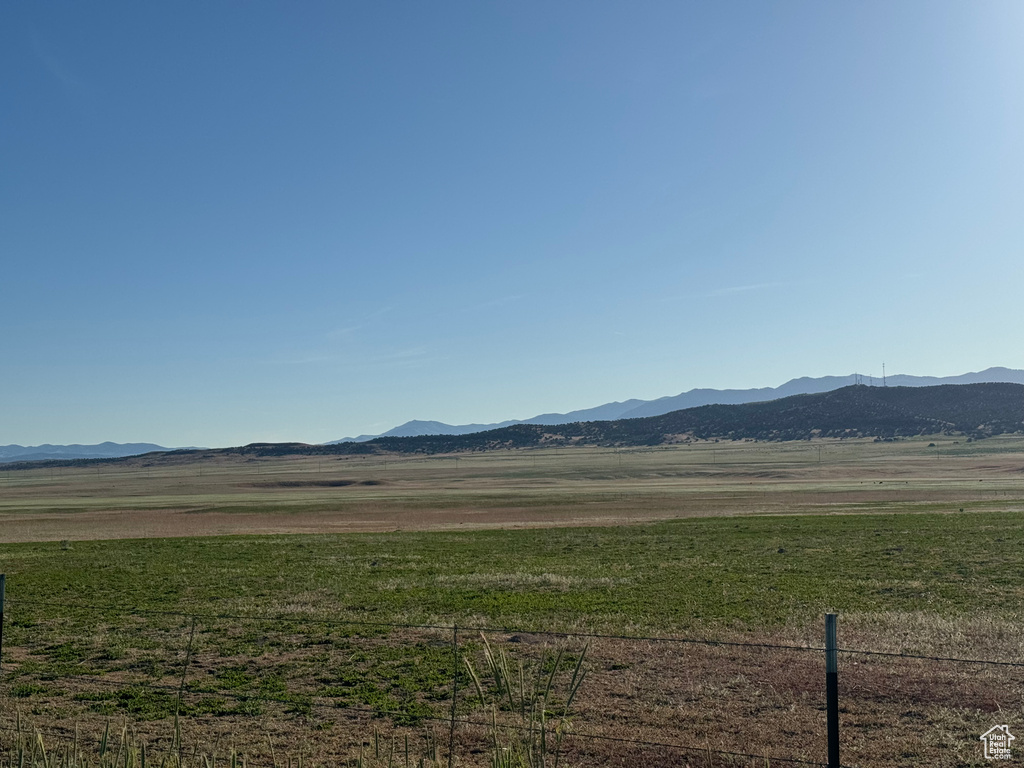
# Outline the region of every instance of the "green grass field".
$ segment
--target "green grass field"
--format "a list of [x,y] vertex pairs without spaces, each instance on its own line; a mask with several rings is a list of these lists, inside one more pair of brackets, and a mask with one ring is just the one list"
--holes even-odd
[[[244,466],[182,467],[134,468],[6,475],[0,520],[83,520],[98,510],[117,519],[181,508],[182,493],[194,502],[176,521],[220,515],[247,523],[263,515],[359,517],[370,504],[386,510],[388,526],[414,518],[433,530],[299,534],[233,535],[0,543],[0,571],[8,576],[0,718],[8,723],[17,711],[41,728],[74,722],[95,735],[106,717],[129,718],[146,738],[165,739],[171,717],[180,711],[197,739],[238,738],[256,756],[265,737],[293,750],[302,744],[337,757],[377,726],[416,736],[448,716],[454,679],[460,716],[481,715],[465,668],[454,677],[450,630],[385,625],[461,626],[459,653],[481,666],[482,639],[468,627],[491,627],[490,639],[528,667],[563,646],[570,664],[587,641],[579,633],[670,636],[820,646],[822,613],[839,612],[841,647],[883,651],[1008,660],[1024,659],[1024,516],[1019,512],[1024,482],[1021,440],[929,447],[927,443],[826,445],[784,445],[741,444],[639,453],[521,454],[407,461],[387,468],[355,463],[328,470],[308,461],[260,467],[258,489]],[[820,758],[820,660],[816,654],[716,648],[597,638],[592,643],[577,717],[583,729],[727,748],[738,731],[773,754]],[[936,666],[930,661],[845,656],[847,751],[865,765],[973,765],[974,733],[993,717],[1024,718],[1024,682],[1014,668]],[[578,745],[575,766],[627,759],[610,750],[593,754]],[[915,759],[894,757],[883,749],[894,727]],[[629,524],[597,524],[640,518],[648,502],[669,519]],[[197,483],[173,498],[173,473],[193,472]],[[497,517],[515,529],[460,522],[470,514]],[[316,485],[325,477],[353,479],[351,485]],[[118,496],[102,496],[116,470]],[[530,515],[539,508],[547,517],[532,528]]]
[[[372,534],[255,536],[109,541],[4,545],[0,550],[14,616],[27,614],[34,620],[47,614],[20,601],[61,601],[74,616],[76,604],[148,609],[375,620],[405,623],[470,623],[554,630],[584,627],[605,631],[672,631],[727,628],[745,631],[816,620],[823,612],[926,611],[951,616],[1024,607],[1024,519],[1017,513],[982,511],[951,514],[738,517],[682,520],[649,525],[521,530]],[[113,607],[103,615],[115,621],[122,613]]]

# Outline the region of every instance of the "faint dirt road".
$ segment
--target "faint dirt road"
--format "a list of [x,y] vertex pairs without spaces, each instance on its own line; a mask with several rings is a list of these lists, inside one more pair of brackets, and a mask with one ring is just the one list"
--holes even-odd
[[577,514],[570,510],[505,509],[406,511],[398,509],[355,514],[351,511],[282,513],[268,512],[243,513],[199,512],[182,509],[97,511],[66,513],[7,514],[0,518],[0,543],[207,536],[226,535],[305,534],[491,528],[608,525],[640,522],[678,517],[678,513],[671,510],[655,510],[645,515],[624,514],[622,510]]

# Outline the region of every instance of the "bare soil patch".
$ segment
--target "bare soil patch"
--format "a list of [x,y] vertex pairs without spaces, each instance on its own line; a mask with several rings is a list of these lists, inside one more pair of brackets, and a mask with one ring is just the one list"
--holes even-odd
[[[488,642],[530,671],[559,646],[577,654],[587,644],[587,676],[573,711],[563,759],[568,766],[662,765],[762,766],[766,755],[777,765],[785,758],[825,762],[824,663],[820,651],[799,648],[806,640],[782,633],[763,637],[768,644],[794,644],[794,649],[722,646],[644,640],[565,638],[488,633]],[[372,707],[345,696],[368,671],[364,658],[390,659],[403,649],[413,649],[390,670],[414,669],[419,648],[449,653],[450,636],[441,630],[403,630],[378,637],[313,639],[295,636],[285,649],[277,636],[267,653],[226,655],[213,648],[199,649],[186,673],[185,707],[208,707],[208,714],[192,714],[183,721],[189,742],[231,744],[254,762],[269,761],[271,744],[280,755],[313,754],[319,764],[351,758],[379,732],[386,742],[422,744],[426,732],[447,751],[451,685],[446,681],[413,696],[434,711],[413,725],[374,713]],[[842,656],[840,701],[844,766],[980,766],[979,735],[997,721],[1019,722],[1024,715],[1024,668],[971,667],[938,661]],[[163,678],[141,678],[138,665],[130,658],[100,676],[67,677],[55,682],[20,675],[19,685],[40,684],[45,690],[21,699],[20,710],[30,709],[29,721],[53,729],[56,717],[69,738],[77,726],[83,734],[98,738],[107,716],[96,710],[110,691],[131,689],[133,683],[155,686],[160,695],[174,698],[179,677],[173,669]],[[455,738],[456,766],[487,766],[492,716],[478,704],[470,680],[461,678]],[[133,728],[155,746],[171,738],[170,721],[164,717],[136,722]],[[459,655],[482,668],[482,639],[468,632],[460,642]],[[513,730],[520,721],[508,708],[497,711],[495,723]],[[259,682],[278,677],[288,669],[288,686],[272,692]],[[7,695],[0,716],[10,720],[13,699]],[[248,714],[232,711],[245,700],[256,704]],[[31,658],[18,653],[12,660],[16,666]]]

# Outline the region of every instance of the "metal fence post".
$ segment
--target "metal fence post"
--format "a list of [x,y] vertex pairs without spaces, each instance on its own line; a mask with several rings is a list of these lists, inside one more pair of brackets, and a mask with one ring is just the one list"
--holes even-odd
[[2,669],[3,634],[4,616],[5,590],[5,574],[0,574],[0,669]]
[[826,706],[828,749],[828,768],[840,768],[839,745],[838,688],[838,663],[836,614],[829,613],[825,615],[826,677]]
[[4,616],[5,590],[5,574],[0,574],[0,669],[2,669],[3,634]]
[[452,638],[453,658],[453,684],[448,752],[448,768],[452,768],[454,764],[454,738],[458,688],[457,684],[458,668],[458,630],[457,623],[453,623],[453,634]]

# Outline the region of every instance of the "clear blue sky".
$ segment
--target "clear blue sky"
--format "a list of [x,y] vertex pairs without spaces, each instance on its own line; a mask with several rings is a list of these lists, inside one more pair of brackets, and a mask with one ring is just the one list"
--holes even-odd
[[9,2],[0,15],[0,444],[151,441],[167,445],[225,446],[260,440],[321,441],[384,430],[412,418],[484,423],[708,387],[767,387],[797,376],[882,372],[945,376],[999,364],[1024,369],[1024,3],[1018,2],[404,2],[204,2]]

